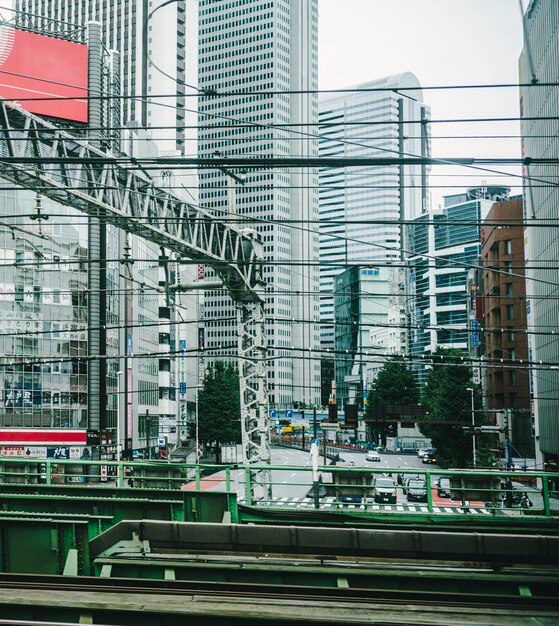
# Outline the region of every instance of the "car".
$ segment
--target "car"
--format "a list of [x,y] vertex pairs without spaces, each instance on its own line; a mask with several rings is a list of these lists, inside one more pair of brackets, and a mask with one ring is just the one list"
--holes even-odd
[[407,497],[408,501],[427,502],[427,496],[426,481],[419,479],[413,479],[408,482],[407,487]]
[[422,463],[427,464],[432,464],[436,463],[436,459],[433,453],[426,453],[422,458]]
[[417,457],[421,459],[424,455],[428,453],[429,452],[425,449],[418,449],[417,452]]
[[450,498],[451,495],[450,490],[450,479],[445,476],[440,476],[437,482],[437,494],[439,497]]
[[381,462],[381,457],[375,452],[371,451],[367,453],[366,457],[366,461],[375,462]]
[[402,484],[403,488],[404,495],[407,491],[407,487],[409,482],[413,480],[421,480],[424,478],[418,474],[408,474],[404,475]]
[[397,503],[397,486],[391,478],[379,477],[375,480],[373,492],[374,500],[377,503]]

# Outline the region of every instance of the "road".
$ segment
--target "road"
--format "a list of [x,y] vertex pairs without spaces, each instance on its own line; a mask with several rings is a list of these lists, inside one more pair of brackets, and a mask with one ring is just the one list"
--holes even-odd
[[[314,502],[312,496],[312,473],[291,468],[310,467],[310,453],[301,449],[277,447],[272,447],[272,465],[280,468],[285,465],[286,470],[276,469],[272,471],[272,501],[261,501],[260,504],[286,509],[314,509]],[[340,454],[340,463],[352,464],[352,467],[359,468],[390,471],[395,481],[398,470],[419,471],[429,471],[431,475],[431,485],[435,485],[440,467],[435,464],[424,464],[416,455],[380,454],[381,462],[366,461],[366,452],[341,449]],[[408,502],[402,487],[398,487],[397,504],[375,504],[370,498],[366,504],[337,502],[334,497],[321,495],[320,508],[324,510],[351,509],[386,512],[428,513],[427,504],[420,502]],[[490,515],[491,511],[486,509],[483,502],[469,502],[469,507],[463,508],[462,503],[438,496],[436,488],[432,488],[433,512],[446,514],[467,512],[473,515]],[[201,489],[215,491],[225,490],[225,474],[221,472],[202,479]],[[231,480],[241,502],[245,500],[244,472],[235,470],[231,474]],[[519,511],[502,510],[503,514],[520,515]],[[322,458],[320,456],[319,471],[326,474]],[[535,506],[540,505],[535,493],[536,499]],[[193,484],[185,488],[195,488]]]

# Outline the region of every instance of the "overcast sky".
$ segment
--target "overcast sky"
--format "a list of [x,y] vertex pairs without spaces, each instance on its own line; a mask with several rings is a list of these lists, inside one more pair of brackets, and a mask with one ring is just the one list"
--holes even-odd
[[[413,72],[423,86],[518,83],[518,59],[522,49],[522,24],[518,0],[319,0],[319,82],[322,89],[338,88],[405,71]],[[492,117],[519,117],[518,88],[506,89],[424,91],[424,102],[431,106],[433,119]],[[433,144],[433,157],[493,157],[520,156],[519,139],[434,139]],[[433,124],[431,134],[461,136],[506,134],[519,135],[518,123]],[[450,184],[468,186],[479,184],[481,180],[496,181],[490,175],[460,169],[462,173],[474,174],[473,178],[464,177],[454,178],[431,176],[431,185]],[[442,195],[459,191],[432,188],[433,205],[439,204]],[[435,167],[432,174],[448,174],[459,170]],[[508,179],[507,184],[521,182]],[[510,167],[501,169],[516,171]]]

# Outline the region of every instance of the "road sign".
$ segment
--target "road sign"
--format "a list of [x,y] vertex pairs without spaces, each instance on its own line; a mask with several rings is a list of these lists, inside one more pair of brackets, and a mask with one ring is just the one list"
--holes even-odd
[[160,437],[158,437],[158,447],[161,448],[165,448],[166,446],[166,437],[162,436]]

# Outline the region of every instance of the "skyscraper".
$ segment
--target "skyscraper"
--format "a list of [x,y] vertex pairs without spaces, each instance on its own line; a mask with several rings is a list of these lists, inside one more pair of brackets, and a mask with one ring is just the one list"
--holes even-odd
[[[525,173],[526,267],[526,290],[529,295],[528,306],[529,354],[531,362],[559,364],[559,338],[553,330],[557,325],[557,308],[556,301],[559,272],[556,268],[559,255],[559,239],[556,227],[536,227],[548,220],[556,221],[559,202],[559,189],[557,185],[559,166],[552,160],[559,158],[558,133],[559,102],[553,85],[559,80],[559,4],[554,0],[531,0],[525,12],[525,46],[520,59],[520,83],[526,85],[538,82],[538,87],[521,87],[522,145],[522,157],[544,158],[553,162],[535,167],[525,166]],[[540,367],[531,374],[538,469],[542,462],[548,462],[548,468],[557,468],[559,464],[559,405],[557,390],[559,386],[559,369]],[[531,227],[535,219],[539,223]]]
[[[333,343],[333,298],[334,277],[345,269],[346,264],[361,261],[365,264],[401,259],[407,247],[405,231],[401,229],[399,221],[413,219],[427,210],[427,178],[428,170],[426,166],[406,165],[398,166],[324,168],[320,173],[320,258],[323,263],[320,273],[321,302],[320,307],[321,323],[328,324],[321,329],[321,342],[323,347],[331,347]],[[419,82],[413,74],[408,72],[353,86],[349,92],[320,97],[320,157],[369,157],[428,156],[430,152],[428,126],[431,111],[424,103]]]
[[[317,156],[317,141],[300,133],[318,121],[317,95],[317,56],[318,0],[229,0],[222,2],[199,0],[199,88],[210,95],[200,97],[199,155],[206,158],[218,153],[224,156],[296,157]],[[200,203],[223,219],[235,220],[239,225],[256,229],[262,235],[267,262],[265,266],[268,355],[268,386],[270,403],[278,408],[290,408],[293,402],[319,403],[320,364],[313,351],[319,347],[318,308],[318,235],[311,224],[318,219],[317,174],[310,169],[294,168],[289,170],[269,169],[247,171],[244,185],[234,184],[229,172],[217,169],[200,173]],[[208,356],[234,359],[237,348],[235,312],[225,291],[216,290],[207,292],[205,302],[206,346]]]
[[[409,252],[407,229],[401,222],[415,218],[427,210],[427,166],[411,165],[395,165],[371,167],[341,167],[325,168],[320,171],[320,292],[321,348],[334,349],[335,339],[334,291],[336,276],[352,265],[374,266],[395,265],[382,269],[383,280],[369,281],[368,286],[380,292],[362,295],[373,299],[395,322],[393,328],[373,328],[370,345],[385,346],[385,353],[401,353],[406,347],[404,299],[405,281],[403,271],[397,267]],[[320,157],[371,157],[428,156],[430,152],[428,124],[430,109],[424,103],[419,82],[413,74],[407,72],[361,84],[320,98]],[[346,375],[347,366],[342,361],[334,368],[338,385],[345,385],[339,378]],[[323,365],[324,376],[331,377],[331,371],[325,359]],[[330,383],[323,380],[323,402]],[[383,335],[388,330],[393,335],[387,344]],[[361,325],[372,321],[360,318],[353,321]],[[363,360],[358,367],[369,369]],[[401,312],[394,311],[400,300]],[[381,357],[376,355],[377,370]]]

